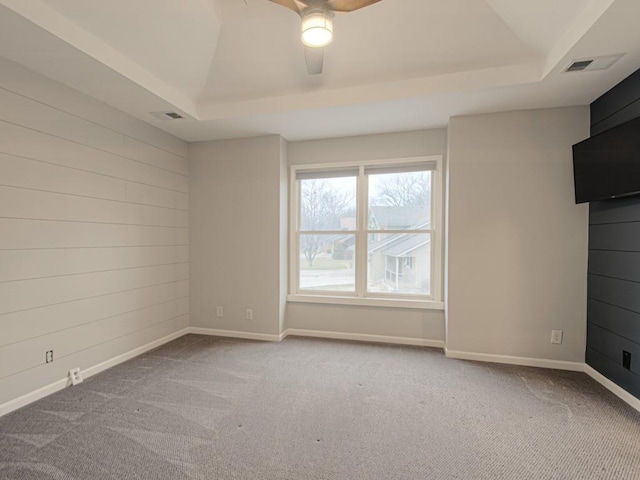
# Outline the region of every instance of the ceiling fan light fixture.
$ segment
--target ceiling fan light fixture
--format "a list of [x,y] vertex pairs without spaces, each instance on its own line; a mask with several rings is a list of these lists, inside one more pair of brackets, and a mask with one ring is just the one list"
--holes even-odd
[[333,22],[331,13],[323,9],[310,9],[302,14],[302,43],[308,47],[319,48],[329,45],[333,39]]

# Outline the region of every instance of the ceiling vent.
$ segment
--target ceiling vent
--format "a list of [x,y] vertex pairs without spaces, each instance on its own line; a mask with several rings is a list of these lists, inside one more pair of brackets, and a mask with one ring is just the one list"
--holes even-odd
[[618,55],[615,55],[574,60],[562,71],[567,72],[577,72],[586,71],[605,70],[611,66],[624,55],[622,54]]
[[593,60],[585,60],[583,61],[576,61],[571,64],[566,70],[568,72],[578,71],[582,71],[586,69],[589,65],[593,63]]
[[185,117],[181,114],[177,112],[173,111],[168,111],[164,112],[150,112],[151,115],[161,120],[166,121],[184,119]]

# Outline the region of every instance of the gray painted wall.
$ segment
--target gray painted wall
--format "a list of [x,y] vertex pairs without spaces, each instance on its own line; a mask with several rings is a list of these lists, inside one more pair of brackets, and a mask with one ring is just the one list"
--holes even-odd
[[[253,138],[195,143],[189,146],[190,170],[191,304],[191,325],[198,327],[265,334],[278,335],[283,321],[285,291],[281,291],[282,285],[286,285],[286,257],[281,257],[286,249],[286,203],[282,206],[286,189],[284,145],[279,135]],[[246,308],[253,309],[254,320],[245,320]],[[223,306],[224,318],[216,317],[216,306]]]
[[[0,59],[0,261],[0,405],[66,377],[69,368],[88,368],[185,328],[189,324],[188,309],[189,270],[188,263],[188,167],[186,143],[88,97],[9,62]],[[54,363],[45,364],[45,351],[54,350]]]
[[[565,108],[522,111],[451,118],[449,129],[448,280],[447,349],[455,351],[578,362],[584,361],[586,319],[587,209],[586,205],[574,205],[571,145],[588,137],[588,107]],[[550,345],[551,329],[564,330],[563,345]]]

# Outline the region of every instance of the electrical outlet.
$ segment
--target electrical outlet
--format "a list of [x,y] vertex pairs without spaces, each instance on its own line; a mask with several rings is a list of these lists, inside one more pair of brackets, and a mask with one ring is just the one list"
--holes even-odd
[[247,320],[253,320],[253,310],[251,309],[246,309],[246,313],[245,318]]
[[623,351],[623,368],[630,370],[631,368],[631,353],[627,351]]
[[221,306],[217,306],[216,309],[216,315],[218,318],[222,318],[224,314],[223,313],[223,307]]
[[52,363],[53,361],[53,350],[48,350],[50,351],[46,351],[45,356],[45,363]]
[[551,337],[551,343],[554,344],[562,344],[563,336],[563,331],[561,330],[552,330]]
[[75,386],[76,385],[83,382],[83,376],[81,371],[79,367],[74,368],[69,371],[69,376],[73,385]]

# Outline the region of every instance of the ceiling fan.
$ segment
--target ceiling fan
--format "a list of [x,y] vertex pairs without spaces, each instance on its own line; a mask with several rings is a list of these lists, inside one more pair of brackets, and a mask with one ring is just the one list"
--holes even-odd
[[305,46],[305,57],[308,73],[313,75],[322,73],[324,54],[324,47],[330,44],[333,38],[333,17],[337,14],[342,14],[354,11],[376,3],[381,0],[269,0],[272,2],[292,10],[302,18],[302,42]]

